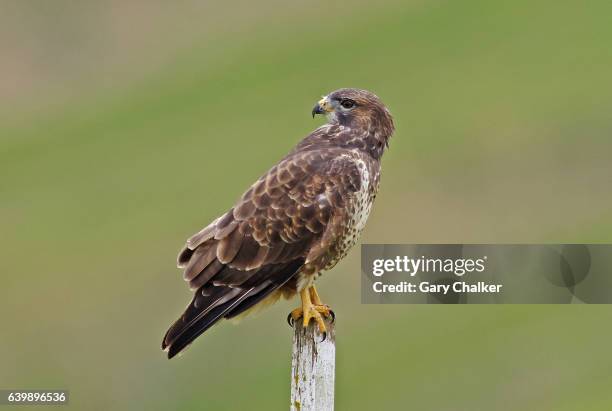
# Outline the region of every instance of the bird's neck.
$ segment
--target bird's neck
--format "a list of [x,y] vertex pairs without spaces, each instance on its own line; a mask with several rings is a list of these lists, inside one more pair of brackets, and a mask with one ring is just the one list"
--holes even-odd
[[366,116],[338,116],[332,119],[330,124],[335,124],[348,130],[348,133],[339,133],[339,140],[342,140],[344,134],[345,141],[339,141],[342,143],[368,153],[371,156],[376,159],[380,159],[384,153],[389,144],[389,140],[394,131],[394,124],[391,116],[388,111],[384,110],[376,115]]
[[338,138],[334,143],[343,147],[357,149],[369,155],[377,160],[381,158],[389,144],[389,140],[393,131],[392,128],[382,127],[378,124],[365,123],[367,124],[338,124],[347,131],[338,134]]

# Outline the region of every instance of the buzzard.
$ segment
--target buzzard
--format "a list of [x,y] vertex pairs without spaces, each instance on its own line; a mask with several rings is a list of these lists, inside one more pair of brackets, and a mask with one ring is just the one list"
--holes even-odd
[[312,110],[312,115],[327,114],[328,122],[305,138],[285,157],[252,185],[230,210],[188,239],[178,258],[178,267],[184,270],[183,277],[195,292],[192,300],[182,315],[169,329],[163,339],[162,346],[170,359],[182,351],[196,338],[222,318],[233,318],[257,307],[299,294],[302,306],[290,312],[288,319],[295,321],[301,318],[305,326],[314,319],[324,339],[326,331],[323,317],[333,315],[328,306],[323,304],[314,286],[315,279],[342,259],[356,242],[365,225],[379,186],[381,159],[394,129],[392,115],[377,96],[365,90],[346,88],[337,90],[322,98]]

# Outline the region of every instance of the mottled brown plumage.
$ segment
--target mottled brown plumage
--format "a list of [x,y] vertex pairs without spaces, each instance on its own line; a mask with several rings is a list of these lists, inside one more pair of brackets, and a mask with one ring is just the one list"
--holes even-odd
[[312,114],[328,114],[329,122],[306,137],[284,158],[251,186],[231,209],[189,239],[178,257],[178,266],[184,269],[184,278],[196,293],[183,315],[170,327],[161,344],[171,358],[182,350],[198,336],[220,319],[236,317],[266,299],[273,300],[281,296],[290,297],[311,286],[317,275],[333,267],[355,243],[366,221],[378,189],[380,172],[380,160],[394,128],[390,113],[373,93],[356,89],[340,89],[323,98],[315,107]]

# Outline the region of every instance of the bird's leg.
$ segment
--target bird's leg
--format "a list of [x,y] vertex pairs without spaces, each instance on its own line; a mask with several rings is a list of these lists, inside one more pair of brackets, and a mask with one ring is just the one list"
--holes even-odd
[[326,336],[326,328],[323,317],[333,317],[333,313],[328,306],[322,304],[316,290],[311,286],[300,291],[300,295],[302,306],[293,310],[289,315],[288,319],[291,326],[294,322],[302,318],[304,327],[307,327],[311,319],[314,319],[317,324],[320,333]]
[[331,321],[334,322],[335,318],[335,313],[331,310],[329,306],[325,304],[323,304],[314,285],[309,288],[311,300],[314,305],[319,313],[328,318],[331,317]]
[[323,305],[316,289],[314,285],[313,285],[310,287],[309,288],[311,300],[312,301],[314,305]]

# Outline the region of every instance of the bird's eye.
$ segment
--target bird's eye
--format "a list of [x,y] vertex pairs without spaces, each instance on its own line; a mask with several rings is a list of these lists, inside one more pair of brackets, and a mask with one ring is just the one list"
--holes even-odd
[[354,107],[355,106],[355,102],[353,100],[349,99],[343,99],[340,104],[341,104],[342,107],[346,109],[350,109]]

